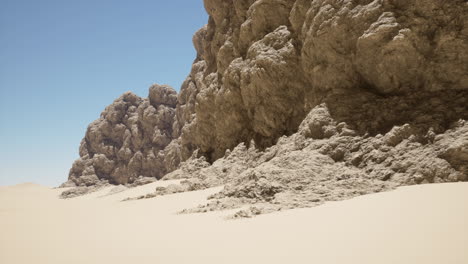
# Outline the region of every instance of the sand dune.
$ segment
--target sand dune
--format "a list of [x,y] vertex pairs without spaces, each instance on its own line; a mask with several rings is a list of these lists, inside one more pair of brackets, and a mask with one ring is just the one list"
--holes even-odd
[[184,193],[137,201],[119,202],[124,198],[145,194],[156,186],[171,182],[160,182],[107,196],[109,188],[96,193],[69,200],[62,200],[57,197],[62,190],[28,184],[0,188],[0,263],[9,264],[28,263],[43,264],[65,263],[297,263],[468,263],[468,183],[444,184],[405,187],[392,192],[369,195],[345,201],[328,203],[317,208],[299,209],[259,216],[251,219],[226,220],[225,216],[233,212],[219,212],[203,214],[177,215],[177,211],[203,203],[207,196],[219,189]]

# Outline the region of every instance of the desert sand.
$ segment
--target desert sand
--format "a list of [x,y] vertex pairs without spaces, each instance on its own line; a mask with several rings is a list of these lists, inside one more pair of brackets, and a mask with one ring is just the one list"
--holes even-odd
[[77,198],[66,200],[57,198],[63,189],[55,189],[33,184],[24,184],[0,188],[0,263],[9,264],[32,263],[36,264],[75,263],[250,263],[468,263],[468,224],[468,183],[437,184],[403,187],[394,191],[363,196],[340,202],[330,202],[318,207],[292,210],[262,215],[248,219],[225,219],[232,212],[226,211],[201,214],[176,214],[182,209],[203,203],[208,195],[217,192],[220,188],[163,196],[150,199],[122,202],[122,199],[148,193],[158,186],[170,184],[172,182],[158,182],[110,195],[111,187]]

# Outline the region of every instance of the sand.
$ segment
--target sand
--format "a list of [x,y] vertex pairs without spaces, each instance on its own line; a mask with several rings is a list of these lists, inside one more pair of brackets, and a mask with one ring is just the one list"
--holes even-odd
[[368,195],[340,202],[331,202],[315,208],[298,209],[264,215],[249,219],[231,220],[224,219],[233,211],[199,214],[177,215],[177,211],[203,203],[208,195],[217,192],[218,188],[135,201],[119,202],[124,198],[146,194],[157,186],[166,185],[171,182],[159,182],[109,195],[110,188],[92,194],[69,200],[62,200],[57,197],[62,190],[31,184],[24,184],[8,187],[0,187],[0,263],[4,264],[109,263],[288,263],[468,263],[468,183],[439,184],[404,187],[391,192]]

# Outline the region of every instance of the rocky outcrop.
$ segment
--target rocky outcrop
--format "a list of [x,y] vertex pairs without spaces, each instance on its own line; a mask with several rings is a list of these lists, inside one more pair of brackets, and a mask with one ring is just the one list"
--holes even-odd
[[90,125],[80,151],[81,159],[75,163],[70,173],[70,180],[77,185],[93,185],[97,179],[117,183],[132,183],[138,176],[169,179],[192,178],[169,190],[160,189],[154,195],[225,185],[225,189],[214,197],[216,204],[199,209],[225,208],[243,203],[265,203],[283,207],[305,206],[366,193],[390,189],[400,185],[467,180],[468,62],[468,3],[463,0],[442,1],[434,0],[204,0],[205,6],[210,16],[208,24],[194,35],[193,40],[197,53],[191,72],[183,84],[178,97],[170,88],[157,86],[151,88],[149,99],[142,99],[130,94],[124,95],[106,110],[98,121]]
[[368,132],[374,134],[388,132],[395,124],[418,123],[424,129],[432,128],[442,133],[449,123],[466,116],[466,101],[468,85],[468,25],[465,18],[468,8],[466,1],[397,1],[319,0],[313,1],[295,0],[219,1],[204,1],[210,18],[207,26],[195,34],[194,41],[198,56],[189,77],[182,87],[181,94],[180,111],[195,114],[179,123],[184,147],[191,151],[198,148],[211,162],[224,155],[224,150],[233,148],[240,143],[254,141],[258,147],[263,148],[273,145],[280,136],[293,134],[309,111],[317,105],[326,102],[333,117],[354,127],[362,134]]
[[255,206],[236,215],[241,217],[290,208],[314,206],[326,202],[346,199],[365,194],[390,190],[398,186],[429,183],[468,181],[468,173],[466,165],[468,163],[468,122],[462,120],[455,122],[445,133],[437,135],[431,131],[421,135],[410,123],[395,127],[387,133],[373,136],[360,134],[345,123],[338,123],[331,116],[325,103],[313,109],[301,124],[298,132],[290,136],[282,136],[275,145],[261,152],[255,147],[248,148],[241,144],[211,165],[207,164],[204,158],[192,158],[182,164],[181,168],[166,175],[163,179],[174,179],[187,178],[178,186],[172,186],[167,191],[163,188],[145,198],[172,193],[173,190],[189,191],[223,185],[225,189],[212,197],[210,202],[197,208],[189,209],[183,212],[201,212],[237,208],[250,204]]
[[160,178],[167,172],[164,160],[164,150],[173,139],[172,128],[177,100],[176,92],[171,87],[155,85],[150,88],[148,99],[143,99],[129,92],[123,95],[106,108],[99,119],[90,124],[80,147],[80,158],[73,165],[70,172],[68,185],[89,186],[100,184],[103,180],[113,184],[131,184],[135,182],[144,182],[144,177]]

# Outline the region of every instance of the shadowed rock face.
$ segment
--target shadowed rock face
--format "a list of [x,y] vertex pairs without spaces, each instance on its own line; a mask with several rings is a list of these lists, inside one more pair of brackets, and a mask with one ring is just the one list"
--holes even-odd
[[[140,176],[158,178],[179,168],[182,161],[202,156],[210,163],[224,157],[227,150],[232,150],[241,143],[254,146],[260,151],[275,145],[280,137],[293,135],[306,122],[314,124],[304,137],[320,140],[339,134],[344,125],[352,136],[343,138],[331,147],[342,146],[344,153],[332,152],[332,162],[361,169],[367,176],[366,168],[383,157],[393,159],[386,147],[395,147],[411,135],[413,141],[428,147],[411,149],[424,149],[425,153],[438,162],[447,161],[452,176],[436,177],[448,181],[465,179],[467,150],[466,140],[456,140],[445,132],[466,137],[466,129],[451,130],[460,119],[468,120],[468,3],[463,0],[442,1],[438,0],[239,0],[205,0],[204,4],[210,16],[208,24],[194,35],[193,42],[198,54],[191,71],[177,96],[171,88],[156,85],[150,88],[149,99],[143,99],[131,94],[125,94],[106,109],[100,119],[91,124],[80,148],[80,158],[70,171],[70,180],[78,185],[93,185],[99,178],[114,183],[130,183]],[[370,149],[364,155],[365,164],[347,156],[356,144]],[[381,135],[394,135],[385,140],[385,147],[379,157],[365,142],[381,142]],[[423,182],[427,178],[402,180],[407,170],[398,174],[398,182]],[[415,158],[399,153],[398,163]],[[438,136],[444,138],[442,147],[432,146]],[[391,162],[384,166],[388,169],[393,166]]]
[[189,77],[182,87],[179,112],[196,114],[177,122],[182,130],[181,137],[185,143],[183,147],[197,148],[212,161],[222,156],[226,149],[231,149],[241,142],[249,142],[253,139],[259,148],[272,146],[280,136],[294,133],[308,112],[318,104],[326,102],[334,119],[346,122],[361,132],[374,134],[388,132],[395,124],[414,123],[426,129],[432,127],[438,132],[443,132],[451,121],[467,117],[466,100],[468,93],[468,25],[466,18],[468,7],[467,1],[449,1],[427,0],[415,1],[311,0],[206,0],[205,5],[210,17],[208,25],[195,34],[194,41],[198,56]]

